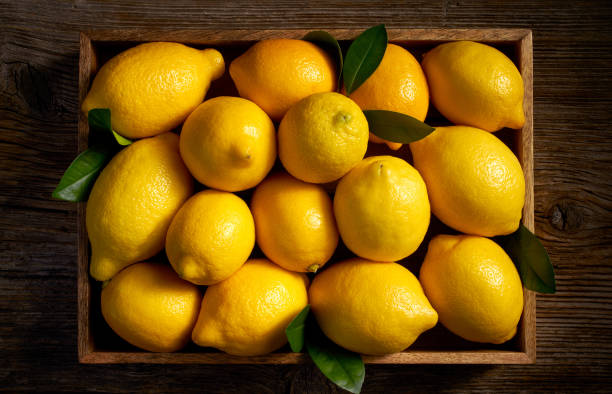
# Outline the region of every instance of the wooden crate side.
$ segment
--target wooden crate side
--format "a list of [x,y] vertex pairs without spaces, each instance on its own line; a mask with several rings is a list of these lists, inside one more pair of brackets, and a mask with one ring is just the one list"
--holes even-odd
[[[535,232],[534,221],[534,213],[535,209],[534,196],[533,152],[533,63],[532,40],[532,32],[528,31],[519,42],[519,66],[523,79],[525,92],[523,105],[525,116],[525,123],[521,131],[518,147],[518,155],[523,169],[525,180],[525,203],[522,222],[530,231]],[[524,288],[524,309],[519,333],[521,350],[525,352],[531,363],[535,363],[536,359],[536,300],[535,293]]]
[[[77,270],[78,318],[78,355],[80,361],[84,360],[93,350],[93,340],[90,313],[91,290],[89,285],[88,268],[88,242],[85,224],[85,211],[86,203],[80,202],[77,206],[78,272]],[[80,33],[80,40],[79,71],[79,108],[86,95],[92,73],[95,66],[95,57],[93,53],[92,41],[86,34]],[[78,131],[78,151],[81,152],[87,148],[88,128],[86,116],[79,110]]]

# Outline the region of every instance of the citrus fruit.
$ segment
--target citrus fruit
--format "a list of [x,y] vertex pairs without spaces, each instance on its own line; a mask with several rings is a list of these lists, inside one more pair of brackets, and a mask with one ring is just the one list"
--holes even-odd
[[[373,74],[357,89],[348,96],[364,110],[384,110],[402,113],[413,117],[421,121],[425,120],[429,105],[429,91],[425,76],[419,63],[410,52],[400,46],[388,43],[383,59]],[[386,143],[391,149],[396,150],[402,147],[401,143],[386,141],[370,132],[370,141],[377,143]]]
[[251,101],[236,97],[216,97],[201,104],[189,115],[182,128],[180,139],[180,151],[185,164],[196,179],[207,186],[226,191],[241,191],[255,186],[263,179],[273,166],[276,158],[276,135],[274,126],[267,114]]
[[337,180],[345,174],[363,158],[367,149],[368,137],[368,123],[359,106],[350,99],[338,93],[331,92],[314,94],[302,100],[292,107],[280,123],[278,134],[279,154],[280,159],[286,170],[295,177],[306,182],[317,183],[324,183]]
[[516,157],[508,147],[494,135],[476,128],[461,126],[440,127],[423,139],[410,144],[415,166],[421,174],[426,182],[433,213],[443,222],[456,230],[470,234],[488,236],[502,235],[512,233],[518,228],[525,199],[525,183],[521,166]]
[[146,350],[156,352],[171,352],[179,350],[187,344],[196,321],[201,300],[201,294],[196,286],[179,278],[169,266],[153,263],[145,262],[129,266],[118,274],[101,290],[101,310],[106,321],[117,334],[129,343]]
[[337,78],[334,63],[326,52],[314,44],[306,41],[293,39],[269,39],[259,41],[231,63],[229,69],[230,75],[234,82],[241,97],[254,101],[275,121],[279,121],[290,107],[302,99],[314,93],[335,91]]
[[251,201],[251,207],[255,223],[257,243],[267,257],[275,263],[288,270],[300,272],[315,272],[330,259],[338,243],[338,235],[330,197],[320,185],[308,183],[298,180],[285,173],[276,173],[267,178],[256,188]]
[[199,285],[211,285],[219,282],[227,278],[240,268],[247,260],[255,244],[255,229],[252,215],[246,203],[237,196],[231,193],[214,190],[207,190],[198,193],[189,199],[180,209],[172,221],[166,239],[166,253],[170,262],[181,278]]
[[446,235],[438,235],[431,240],[425,259],[420,271],[420,280],[428,298],[438,313],[442,324],[452,332],[470,341],[499,344],[511,339],[515,334],[523,306],[523,295],[521,281],[513,263],[503,249],[494,242],[484,237],[463,235],[456,236]]
[[291,321],[308,303],[307,289],[308,279],[304,274],[288,271],[264,259],[248,260],[236,273],[220,283],[208,287],[202,301],[200,314],[192,334],[193,341],[200,346],[212,346],[233,355],[248,356],[267,354],[283,346],[286,342],[285,329]]
[[111,112],[112,126],[115,131],[128,138],[141,138],[155,135],[169,131],[178,126],[203,99],[212,80],[219,78],[224,72],[224,61],[222,56],[217,50],[211,49],[198,50],[178,43],[164,42],[153,42],[138,45],[117,55],[104,64],[95,77],[91,88],[82,105],[82,109],[85,113],[94,108],[109,108]]
[[389,156],[372,156],[363,160],[338,182],[334,199],[334,211],[341,237],[348,248],[360,257],[382,261],[395,261],[405,258],[414,252],[421,243],[429,226],[430,216],[430,207],[425,183],[416,169],[400,158]]
[[477,127],[492,132],[507,127],[517,129],[523,126],[525,119],[523,108],[524,85],[521,75],[512,61],[500,51],[485,44],[468,41],[458,41],[439,45],[425,55],[422,65],[428,80],[432,102],[442,115],[455,124]]
[[309,290],[309,296],[312,310],[321,329],[332,341],[349,350],[363,354],[378,355],[400,352],[412,344],[421,333],[435,326],[438,316],[425,296],[417,278],[409,271],[397,263],[372,261],[356,258],[333,264],[315,276]]
[[171,133],[165,133],[157,136],[136,141],[117,154],[102,171],[91,191],[87,205],[86,216],[86,225],[91,247],[90,274],[97,280],[102,281],[110,279],[120,270],[130,264],[148,259],[163,250],[166,233],[174,215],[183,203],[193,193],[193,180],[180,157],[178,147],[178,136]]

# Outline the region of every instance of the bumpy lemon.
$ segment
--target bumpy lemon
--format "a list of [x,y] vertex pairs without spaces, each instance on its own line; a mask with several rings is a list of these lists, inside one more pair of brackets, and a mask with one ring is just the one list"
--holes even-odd
[[491,133],[472,127],[454,126],[438,128],[426,138],[410,144],[414,160],[414,164],[426,182],[433,213],[445,224],[459,231],[470,234],[488,236],[502,235],[512,233],[518,228],[525,199],[525,183],[522,170],[517,158],[507,146]]
[[439,45],[425,55],[422,65],[428,80],[432,102],[442,115],[455,124],[473,126],[492,132],[505,127],[517,129],[523,126],[525,119],[523,108],[524,87],[521,75],[512,61],[500,51],[488,45],[469,41],[459,41]]
[[523,306],[523,295],[521,281],[516,269],[508,255],[495,242],[483,237],[462,235],[458,236],[438,235],[430,242],[427,254],[420,271],[420,280],[428,298],[438,313],[442,324],[455,334],[471,341],[499,344],[511,339],[515,334]]
[[273,123],[263,110],[251,101],[236,97],[216,97],[203,103],[188,117],[183,126],[180,138],[180,153],[190,171],[198,181],[210,187],[227,191],[240,191],[253,187],[263,180],[274,164],[276,157],[276,135]]
[[94,185],[87,204],[86,225],[91,247],[90,274],[97,280],[103,281],[111,278],[120,270],[130,264],[148,259],[163,250],[166,233],[174,215],[183,203],[193,193],[193,180],[180,157],[178,149],[178,136],[171,133],[165,133],[158,136],[137,141],[118,153],[103,170]]
[[[393,111],[409,115],[421,121],[425,120],[429,105],[429,90],[424,73],[419,63],[410,52],[399,46],[388,43],[383,59],[375,71],[358,89],[351,93],[349,97],[355,101],[363,110],[384,110]],[[393,150],[401,149],[402,143],[386,141],[370,132],[370,141],[377,143],[385,143]]]
[[422,242],[429,225],[430,217],[430,208],[426,185],[417,170],[400,158],[389,156],[373,156],[365,159],[339,181],[334,198],[334,210],[340,234],[347,247],[357,255],[371,260],[388,261],[395,261],[405,258],[414,252]]
[[152,42],[138,45],[119,54],[104,64],[95,77],[91,89],[83,102],[82,109],[85,113],[94,108],[107,108],[111,109],[112,126],[118,133],[129,138],[139,138],[152,136],[169,131],[181,124],[197,105],[201,103],[210,85],[211,80],[219,78],[224,72],[224,61],[222,56],[217,50],[211,49],[198,50],[178,43],[164,42]]
[[421,333],[435,326],[438,316],[425,296],[417,278],[409,271],[397,263],[372,261],[356,258],[333,264],[328,268],[315,276],[309,290],[311,307],[319,325],[325,334],[333,341],[344,348],[363,354],[379,355],[399,352],[411,345]]
[[193,341],[198,345],[215,347],[230,354],[244,356],[263,355],[282,347],[286,342],[285,329],[290,322],[308,304],[307,286],[309,281],[305,275],[285,270],[279,266],[263,259],[249,260],[236,273],[226,280],[207,288],[202,302],[200,314],[192,334]]
[[335,90],[337,77],[334,63],[326,52],[314,44],[303,40],[287,39],[269,39],[258,42],[230,64],[229,71],[241,97],[247,98],[258,104],[272,119],[279,121],[290,107],[302,99],[312,94],[322,92],[330,92]]
[[317,183],[323,183],[335,181],[344,175],[363,158],[367,149],[368,137],[368,123],[362,111],[357,104],[350,99],[340,94],[331,92],[314,94],[300,101],[289,110],[280,124],[278,133],[279,157],[286,170],[295,177],[306,182]]
[[190,198],[181,208],[172,221],[166,239],[166,253],[170,262],[180,277],[197,285],[211,285],[219,282],[227,278],[239,269],[247,260],[255,244],[255,230],[253,218],[247,204],[237,196],[231,193],[214,190],[207,190],[199,193]]
[[196,321],[201,301],[201,294],[196,286],[179,278],[173,270],[166,265],[146,262],[132,265],[119,273],[103,289],[101,295],[101,309],[106,322],[118,335],[130,343],[145,350],[156,352],[171,352],[179,350],[187,344]]
[[308,183],[298,180],[285,173],[272,174],[256,188],[251,201],[251,207],[255,221],[257,243],[268,258],[288,270],[300,272],[315,272],[330,259],[338,243],[338,235],[330,197],[320,185]]

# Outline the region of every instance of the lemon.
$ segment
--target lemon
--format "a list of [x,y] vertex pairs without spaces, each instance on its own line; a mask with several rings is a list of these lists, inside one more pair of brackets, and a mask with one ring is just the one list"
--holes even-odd
[[91,88],[82,105],[82,110],[86,113],[93,108],[110,108],[112,118],[112,127],[120,134],[129,138],[140,138],[152,136],[169,131],[181,124],[193,109],[202,102],[212,80],[219,78],[224,72],[224,61],[222,56],[217,50],[211,49],[198,50],[178,43],[164,42],[153,42],[138,45],[119,54],[104,64],[95,77]]
[[425,296],[417,278],[409,271],[397,263],[372,261],[357,258],[335,263],[315,276],[309,290],[309,296],[312,310],[321,329],[332,341],[349,350],[363,354],[378,355],[400,352],[412,344],[421,333],[435,326],[438,316]]
[[276,135],[273,123],[263,110],[251,101],[236,97],[217,97],[206,101],[196,108],[184,123],[180,138],[180,153],[190,171],[198,181],[210,187],[227,191],[240,191],[253,187],[263,180],[274,164],[276,157]]
[[145,350],[156,352],[171,352],[179,350],[187,344],[196,321],[201,301],[201,294],[196,286],[180,279],[172,269],[165,265],[145,262],[132,265],[119,273],[103,288],[101,295],[101,308],[103,316],[111,328],[126,341]]
[[305,275],[285,270],[279,266],[263,259],[255,259],[247,262],[236,273],[226,280],[208,287],[202,301],[200,314],[192,334],[193,341],[200,346],[212,346],[233,355],[248,356],[267,354],[283,346],[286,342],[285,329],[291,321],[308,303],[307,289],[308,281]]
[[465,233],[490,237],[512,233],[518,228],[525,199],[525,183],[522,169],[516,157],[506,145],[492,134],[476,128],[460,126],[438,128],[426,138],[410,144],[415,166],[421,174],[426,182],[433,213],[443,222],[454,229]]
[[231,193],[214,190],[207,190],[198,193],[189,199],[180,209],[172,221],[166,239],[166,253],[170,262],[180,277],[197,285],[211,285],[219,282],[227,278],[240,268],[247,260],[255,244],[255,229],[252,215],[246,203],[237,196]]
[[[384,110],[402,113],[413,117],[421,121],[425,120],[429,105],[429,90],[424,73],[419,63],[410,52],[400,46],[388,43],[383,59],[372,75],[357,89],[348,96],[355,101],[363,110]],[[377,143],[386,143],[393,151],[401,148],[402,144],[381,139],[374,134],[370,132],[370,141]]]
[[430,242],[425,260],[420,271],[420,280],[427,296],[438,313],[442,324],[454,333],[470,341],[499,344],[511,339],[515,334],[523,306],[523,295],[521,281],[517,271],[511,260],[501,247],[494,242],[484,237],[461,235],[457,236],[445,235],[438,235]]
[[405,258],[414,252],[422,242],[429,225],[430,217],[430,207],[425,183],[416,169],[400,158],[389,156],[372,156],[365,159],[341,179],[337,186],[334,198],[334,211],[341,237],[348,248],[360,257],[382,261],[395,261]]
[[292,107],[280,123],[278,134],[279,154],[280,159],[286,170],[295,177],[306,182],[317,183],[336,181],[362,160],[367,149],[368,137],[368,123],[363,113],[357,104],[350,99],[338,93],[331,92],[314,94],[302,100]]
[[298,180],[285,173],[272,174],[256,188],[251,201],[251,207],[255,221],[257,243],[262,250],[269,259],[286,269],[299,272],[315,272],[329,260],[334,252],[338,242],[338,235],[330,197],[320,185],[308,183]]
[[432,102],[442,115],[455,124],[473,126],[492,132],[505,127],[517,129],[523,126],[525,119],[523,108],[524,87],[521,75],[512,61],[500,51],[488,45],[469,41],[458,41],[439,45],[425,55],[422,63],[429,85]]
[[193,180],[180,157],[178,149],[178,136],[171,133],[165,133],[155,137],[143,139],[135,142],[117,154],[103,170],[93,186],[87,205],[86,216],[86,225],[91,247],[90,273],[94,279],[101,281],[108,280],[127,265],[148,259],[163,250],[166,233],[174,215],[183,203],[193,193]]
[[314,44],[303,40],[287,39],[269,39],[259,41],[231,63],[229,69],[230,75],[234,82],[241,97],[254,101],[274,120],[280,121],[289,108],[302,99],[314,93],[335,91],[337,77],[334,63],[326,52]]

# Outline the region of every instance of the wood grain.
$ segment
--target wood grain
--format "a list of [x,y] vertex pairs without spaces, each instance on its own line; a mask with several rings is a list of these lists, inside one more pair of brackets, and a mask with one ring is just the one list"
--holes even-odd
[[355,1],[255,1],[249,2],[209,1],[205,4],[178,0],[166,4],[148,1],[51,1],[45,2],[0,0],[0,311],[0,346],[3,356],[0,365],[1,388],[11,391],[213,392],[225,393],[252,392],[265,393],[340,392],[311,365],[123,365],[79,365],[77,351],[77,293],[76,280],[77,206],[49,199],[50,193],[77,151],[79,30],[98,29],[278,29],[362,28],[385,22],[389,28],[524,28],[533,29],[535,230],[550,253],[556,271],[558,292],[554,295],[537,295],[537,363],[525,366],[465,366],[367,365],[364,392],[486,391],[491,392],[544,391],[569,392],[610,392],[612,359],[612,284],[612,196],[610,128],[612,124],[612,4],[607,1],[483,1],[441,0],[405,2]]

